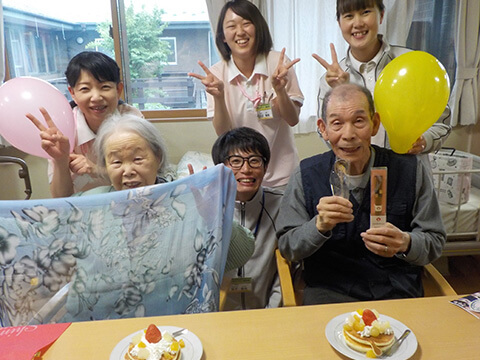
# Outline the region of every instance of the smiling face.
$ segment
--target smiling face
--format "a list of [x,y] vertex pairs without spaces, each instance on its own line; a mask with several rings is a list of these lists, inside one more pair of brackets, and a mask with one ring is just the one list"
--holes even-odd
[[230,9],[228,9],[225,14],[225,18],[223,22],[224,42],[228,45],[231,50],[233,58],[246,58],[255,57],[256,48],[255,47],[255,25],[250,21],[238,15]]
[[377,7],[368,7],[364,9],[346,12],[340,15],[338,22],[344,38],[350,46],[352,54],[357,60],[364,62],[370,61],[379,51],[381,44],[377,37],[379,26],[382,22],[384,13],[379,11]]
[[[245,202],[251,200],[255,195],[260,187],[266,172],[266,167],[263,163],[259,168],[253,168],[249,165],[248,161],[244,161],[244,163],[240,169],[233,169],[230,165],[228,161],[225,161],[225,166],[231,168],[237,182],[237,189],[236,200]],[[230,153],[229,156],[235,155],[246,158],[253,156],[263,157],[259,152],[235,150]]]
[[135,132],[121,131],[111,135],[106,141],[104,146],[106,169],[109,177],[115,190],[121,190],[156,184],[155,183],[157,172],[161,165],[161,163],[152,150],[145,139],[144,139]]
[[69,88],[72,97],[75,102],[84,115],[87,122],[92,131],[96,132],[103,121],[106,117],[114,113],[117,108],[120,95],[123,89],[122,83],[117,84],[111,81],[99,82],[89,71],[81,70],[81,73],[75,85]]
[[327,106],[325,119],[319,119],[317,123],[319,129],[324,139],[329,141],[333,151],[337,157],[350,162],[350,175],[359,175],[363,173],[370,159],[370,147],[371,137],[377,133],[380,121],[378,114],[371,115],[367,98],[361,91],[355,89],[338,94],[337,87],[333,92],[330,98]]

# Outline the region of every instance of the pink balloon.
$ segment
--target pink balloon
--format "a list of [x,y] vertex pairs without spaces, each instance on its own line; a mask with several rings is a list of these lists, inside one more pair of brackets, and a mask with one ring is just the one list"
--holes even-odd
[[75,143],[75,138],[76,128],[71,107],[67,99],[59,90],[49,83],[41,79],[30,77],[18,77],[5,82],[0,88],[0,134],[10,143],[15,147],[27,153],[41,157],[51,158],[41,147],[41,141],[38,128],[25,116],[29,112],[47,127],[45,120],[39,110],[41,106],[47,110],[58,129],[70,139],[70,150],[72,153]]

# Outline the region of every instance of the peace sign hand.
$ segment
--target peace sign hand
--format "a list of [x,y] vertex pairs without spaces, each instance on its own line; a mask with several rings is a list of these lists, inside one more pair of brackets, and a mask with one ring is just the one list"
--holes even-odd
[[45,127],[36,117],[29,113],[25,116],[40,130],[41,144],[41,148],[53,159],[66,161],[68,164],[69,158],[70,146],[68,137],[65,136],[56,126],[45,108],[39,108],[46,122],[48,127]]
[[205,87],[207,92],[213,96],[218,98],[224,96],[224,83],[215,76],[210,71],[206,65],[200,61],[197,62],[204,71],[206,75],[204,76],[194,73],[188,73],[189,76],[199,79]]
[[285,48],[283,48],[280,55],[277,67],[271,77],[272,86],[277,93],[285,88],[288,81],[287,76],[289,69],[301,60],[298,58],[293,60],[289,63],[285,65]]
[[349,73],[346,72],[340,67],[334,45],[330,42],[331,56],[332,60],[332,64],[330,64],[323,58],[316,54],[312,54],[313,57],[327,70],[326,75],[326,81],[330,87],[334,87],[341,84],[349,82]]

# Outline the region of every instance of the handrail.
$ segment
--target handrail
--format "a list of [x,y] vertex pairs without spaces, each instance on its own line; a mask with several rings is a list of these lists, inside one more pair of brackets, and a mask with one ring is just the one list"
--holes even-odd
[[23,159],[17,157],[9,156],[2,156],[4,155],[0,156],[0,163],[15,163],[21,166],[19,170],[18,174],[21,179],[24,179],[25,185],[26,200],[30,199],[32,193],[32,189],[29,174],[28,167],[26,163]]

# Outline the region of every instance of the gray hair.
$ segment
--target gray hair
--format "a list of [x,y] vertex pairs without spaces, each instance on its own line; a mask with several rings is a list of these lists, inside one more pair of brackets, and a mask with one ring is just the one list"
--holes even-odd
[[371,92],[365,87],[352,83],[348,83],[346,84],[339,85],[334,88],[330,89],[325,96],[322,105],[321,114],[322,112],[322,119],[326,122],[327,108],[332,97],[333,96],[337,96],[343,99],[349,98],[354,92],[359,92],[364,94],[366,98],[368,103],[369,113],[372,118],[375,113],[375,109],[374,102]]
[[165,171],[168,164],[166,147],[163,139],[159,131],[152,123],[145,119],[135,115],[126,113],[128,114],[115,114],[104,120],[99,129],[94,144],[94,150],[97,157],[97,163],[99,167],[106,168],[105,151],[105,144],[108,138],[113,134],[122,131],[133,132],[137,134],[146,141],[161,164],[157,174],[163,174]]

